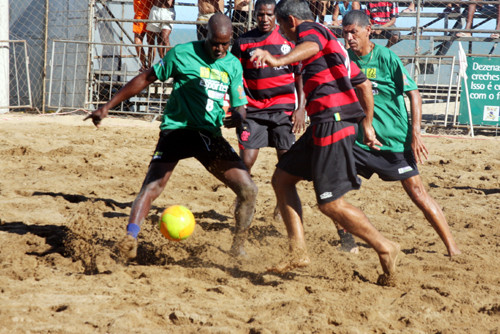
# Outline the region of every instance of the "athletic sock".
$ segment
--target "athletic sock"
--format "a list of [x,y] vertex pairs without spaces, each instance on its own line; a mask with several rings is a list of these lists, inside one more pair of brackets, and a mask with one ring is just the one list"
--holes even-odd
[[140,231],[140,226],[136,224],[132,223],[129,223],[127,226],[127,235],[131,235],[132,236],[136,239],[137,239],[138,234]]

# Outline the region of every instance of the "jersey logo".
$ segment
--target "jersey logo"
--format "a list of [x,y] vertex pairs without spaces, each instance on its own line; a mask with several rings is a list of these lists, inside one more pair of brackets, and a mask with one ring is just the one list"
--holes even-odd
[[248,141],[248,140],[250,136],[250,132],[246,131],[243,131],[240,136],[240,139],[243,141]]
[[153,156],[152,159],[153,160],[157,160],[162,158],[163,152],[159,151],[155,151]]
[[376,68],[363,68],[362,71],[364,72],[368,79],[372,79],[376,78]]
[[320,199],[326,199],[334,196],[332,194],[331,192],[325,192],[320,195]]
[[399,174],[403,174],[408,172],[413,171],[413,168],[409,166],[407,166],[405,167],[399,168],[398,171]]
[[240,84],[237,89],[239,94],[239,99],[244,99],[246,96],[244,89]]
[[290,45],[286,44],[283,44],[281,47],[281,53],[284,55],[288,54],[291,50],[291,49]]

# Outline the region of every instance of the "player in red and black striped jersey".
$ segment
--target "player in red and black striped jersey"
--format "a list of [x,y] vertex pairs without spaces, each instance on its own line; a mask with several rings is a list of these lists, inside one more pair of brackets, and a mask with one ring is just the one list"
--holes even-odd
[[[245,92],[248,100],[247,109],[247,117],[236,130],[238,138],[241,157],[249,171],[253,167],[261,147],[275,147],[278,161],[284,153],[288,151],[295,141],[295,133],[302,132],[305,128],[305,100],[300,73],[299,63],[276,67],[257,67],[250,59],[254,51],[258,48],[264,49],[276,56],[286,55],[293,49],[294,44],[285,38],[276,25],[274,12],[276,4],[275,0],[258,0],[255,6],[255,12],[257,27],[238,38],[233,45],[231,52],[239,59],[242,65]],[[277,206],[274,211],[274,217],[278,218],[279,213]]]
[[385,30],[377,29],[377,27],[395,27],[396,18],[398,17],[399,11],[398,2],[368,2],[364,4],[365,8],[365,13],[370,17],[370,22],[373,26],[372,35],[373,38],[387,38],[388,40],[386,47],[390,47],[398,42],[400,38],[400,32],[392,30]]
[[[250,171],[257,158],[259,149],[263,147],[276,147],[278,159],[290,148],[295,141],[294,133],[303,131],[305,127],[305,100],[302,88],[302,82],[298,63],[277,67],[257,67],[250,59],[254,51],[258,48],[264,49],[276,56],[287,55],[295,45],[282,35],[276,25],[274,12],[276,4],[274,0],[258,0],[255,7],[257,27],[243,35],[235,41],[231,51],[241,62],[243,69],[244,86],[248,101],[247,108],[247,117],[237,129],[240,151],[240,155]],[[298,108],[296,108],[296,100],[298,100]]]
[[281,0],[276,7],[275,13],[280,27],[288,39],[296,42],[296,47],[288,54],[278,58],[263,50],[256,50],[250,61],[275,67],[300,61],[303,63],[304,90],[307,98],[306,109],[311,119],[311,124],[300,138],[279,161],[272,182],[276,194],[279,207],[287,229],[292,257],[270,270],[281,272],[294,268],[308,265],[310,261],[306,249],[301,205],[295,184],[304,179],[313,181],[319,209],[331,219],[338,222],[347,230],[367,242],[378,254],[384,274],[380,283],[385,283],[395,271],[396,263],[400,248],[398,244],[388,240],[373,226],[361,210],[349,204],[343,197],[346,192],[360,187],[360,180],[357,176],[354,163],[353,148],[360,119],[367,114],[362,121],[364,128],[364,143],[375,149],[381,145],[376,138],[372,125],[373,111],[373,101],[372,86],[366,77],[350,59],[346,51],[331,32],[323,25],[315,23],[307,2],[300,0]]

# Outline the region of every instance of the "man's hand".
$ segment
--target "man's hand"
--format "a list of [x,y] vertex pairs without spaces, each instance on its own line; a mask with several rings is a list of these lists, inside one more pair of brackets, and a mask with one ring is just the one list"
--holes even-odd
[[253,62],[254,66],[257,68],[265,67],[265,65],[272,67],[276,67],[279,66],[278,59],[269,53],[268,51],[260,49],[256,49],[250,59],[250,62]]
[[91,118],[94,125],[98,128],[102,120],[108,115],[108,111],[105,107],[101,107],[85,117],[84,120],[84,121],[90,118]]
[[242,117],[240,113],[233,110],[231,113],[231,116],[228,116],[223,119],[223,123],[224,127],[229,128],[239,127],[241,125],[242,121]]
[[372,149],[377,150],[379,151],[381,146],[383,146],[383,144],[376,138],[376,134],[374,129],[372,125],[368,125],[364,124],[363,129],[364,127],[364,135],[363,140],[364,144],[371,148]]
[[420,134],[417,134],[413,133],[412,145],[412,150],[417,163],[422,163],[426,160],[428,159],[428,151],[421,138]]
[[302,109],[298,109],[293,112],[292,116],[292,120],[291,120],[293,125],[292,130],[293,133],[296,134],[303,132],[306,128],[305,119],[305,111],[302,107]]

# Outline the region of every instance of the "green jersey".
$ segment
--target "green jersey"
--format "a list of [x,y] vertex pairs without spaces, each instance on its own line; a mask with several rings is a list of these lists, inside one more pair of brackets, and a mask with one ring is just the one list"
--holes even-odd
[[206,130],[216,135],[221,135],[221,127],[226,113],[223,109],[224,99],[227,92],[232,106],[236,107],[248,104],[244,91],[241,64],[237,58],[229,52],[223,59],[212,59],[204,49],[204,40],[177,45],[169,51],[163,59],[153,66],[156,75],[159,80],[164,81],[170,77],[174,78],[173,89],[164,110],[163,120],[160,126],[161,130],[187,129]]
[[[418,87],[409,75],[398,56],[388,48],[375,44],[374,48],[371,53],[364,56],[358,57],[350,48],[348,51],[350,57],[365,74],[372,84],[374,99],[374,113],[373,126],[376,133],[377,137],[382,144],[381,150],[396,152],[403,152],[411,149],[412,136],[404,96],[405,92],[418,89]],[[356,144],[367,151],[371,149],[363,143],[363,131],[359,131]]]

